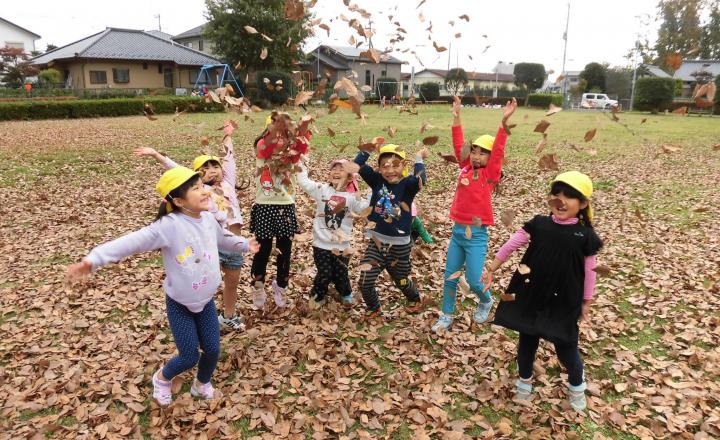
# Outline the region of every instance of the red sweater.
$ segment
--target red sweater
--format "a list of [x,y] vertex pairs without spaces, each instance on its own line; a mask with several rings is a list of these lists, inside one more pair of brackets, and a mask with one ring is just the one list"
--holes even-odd
[[[280,160],[283,163],[296,163],[300,160],[300,156],[307,153],[309,147],[308,143],[313,135],[309,130],[304,133],[304,137],[298,137],[293,147],[282,153]],[[268,142],[270,135],[268,132],[265,137],[258,142],[256,157],[259,159],[270,159],[278,148],[285,147],[277,142],[271,143]]]
[[460,172],[457,182],[457,187],[450,212],[450,218],[459,224],[473,224],[473,216],[481,219],[483,225],[494,225],[494,220],[491,202],[491,192],[500,180],[502,164],[507,135],[501,126],[496,135],[491,154],[486,167],[473,170],[469,157],[464,160],[460,157],[462,148],[464,144],[464,138],[462,126],[452,126],[452,133],[454,153],[459,163]]

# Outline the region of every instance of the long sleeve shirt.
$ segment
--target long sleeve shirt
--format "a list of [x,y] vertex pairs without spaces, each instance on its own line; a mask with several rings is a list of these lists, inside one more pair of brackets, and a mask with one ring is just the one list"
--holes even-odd
[[469,158],[469,154],[465,153],[468,157],[463,157],[463,147],[465,143],[462,125],[452,126],[452,135],[454,152],[457,159],[460,171],[457,181],[457,186],[450,212],[450,218],[459,224],[474,224],[473,217],[480,218],[483,225],[494,225],[494,219],[491,202],[492,191],[500,179],[507,135],[501,126],[498,130],[487,165],[482,168],[474,169]]
[[[512,253],[519,249],[528,245],[530,238],[526,231],[521,228],[511,236],[509,240],[500,248],[495,257],[500,261],[504,262],[508,260]],[[593,298],[596,282],[597,275],[594,270],[596,266],[596,255],[586,256],[584,262],[584,272],[585,276],[584,281],[583,300],[589,300]],[[579,219],[575,218],[566,220],[559,220],[552,216],[555,223],[567,225],[576,224]]]
[[[230,136],[226,136],[223,140],[223,144],[226,150],[226,154],[222,159],[223,180],[216,185],[205,185],[211,196],[208,210],[218,222],[222,228],[226,229],[230,226],[236,224],[243,225],[243,219],[237,196],[236,187],[237,178],[236,161],[234,154],[234,148],[232,140]],[[163,164],[168,170],[178,166],[178,164],[168,157],[164,156]]]
[[369,201],[365,198],[361,198],[359,193],[352,193],[336,190],[333,186],[326,183],[318,183],[309,178],[306,169],[297,174],[297,182],[305,192],[316,201],[316,213],[313,223],[313,245],[321,249],[332,250],[336,249],[342,251],[349,248],[352,233],[353,221],[352,213],[358,214],[369,206]]
[[416,162],[414,166],[414,173],[405,177],[396,183],[391,183],[384,179],[381,174],[366,164],[370,154],[361,150],[353,161],[360,166],[359,174],[372,190],[370,205],[374,208],[368,217],[370,221],[375,222],[375,228],[369,232],[370,236],[376,238],[385,244],[400,245],[410,243],[411,223],[412,223],[411,206],[415,196],[420,190],[420,178],[416,176],[424,171],[424,165],[420,157],[416,157]]
[[218,248],[228,252],[243,253],[249,250],[248,240],[223,230],[210,212],[202,212],[198,219],[176,212],[169,214],[141,229],[96,247],[86,257],[92,264],[93,270],[134,254],[158,249],[162,252],[165,277],[163,284],[164,290],[169,297],[185,306],[194,313],[200,312],[212,298],[221,282]]

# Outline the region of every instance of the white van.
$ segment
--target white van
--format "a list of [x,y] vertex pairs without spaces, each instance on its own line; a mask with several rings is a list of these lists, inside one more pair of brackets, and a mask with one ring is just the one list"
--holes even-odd
[[583,93],[580,105],[583,108],[587,108],[608,109],[614,107],[618,105],[618,101],[609,99],[606,94],[598,93]]

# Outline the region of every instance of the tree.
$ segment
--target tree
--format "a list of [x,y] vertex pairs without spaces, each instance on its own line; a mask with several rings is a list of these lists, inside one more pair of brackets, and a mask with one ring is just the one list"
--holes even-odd
[[646,77],[637,80],[636,87],[636,97],[634,105],[636,110],[652,111],[654,113],[669,108],[672,102],[674,95],[675,81],[671,78]]
[[584,69],[578,76],[586,81],[585,91],[596,88],[602,91],[606,91],[606,66],[595,62],[586,65]]
[[629,99],[630,97],[632,86],[632,69],[628,68],[613,68],[607,70],[605,73],[605,85],[606,83],[605,91],[607,94],[616,95],[620,99]]
[[423,97],[425,101],[434,101],[438,99],[440,95],[439,83],[433,82],[427,82],[421,84],[419,90],[420,88],[421,97]]
[[527,63],[523,62],[521,63],[517,63],[514,68],[514,81],[517,86],[523,86],[530,92],[531,92],[542,87],[546,77],[546,72],[543,64],[535,63]]
[[720,0],[715,0],[709,3],[710,13],[708,21],[703,25],[699,57],[702,59],[720,59]]
[[657,56],[656,63],[661,66],[665,66],[667,55],[678,52],[682,54],[690,53],[699,48],[702,35],[702,28],[700,27],[699,12],[702,0],[660,0],[658,6],[659,12],[658,17],[661,21],[655,46]]
[[[233,63],[239,63],[244,71],[273,70],[289,70],[293,64],[303,56],[300,46],[310,33],[308,23],[310,16],[306,11],[299,20],[290,20],[285,18],[285,0],[206,0],[208,24],[205,29],[204,37],[212,42],[214,51],[227,61]],[[267,55],[263,61],[260,56],[267,49]],[[248,32],[247,25],[254,29],[257,33]]]
[[0,49],[0,73],[4,82],[10,87],[17,88],[25,83],[27,77],[36,75],[39,70],[30,64],[28,54],[22,49],[5,47]]
[[468,78],[467,74],[465,70],[461,68],[453,68],[448,71],[446,75],[444,83],[447,90],[454,96],[458,95],[462,91],[464,91],[468,84]]
[[51,68],[40,71],[38,75],[38,85],[45,87],[51,88],[58,84],[62,82],[62,76],[61,72],[54,68]]
[[51,43],[48,43],[45,51],[46,53],[58,48],[59,47]]

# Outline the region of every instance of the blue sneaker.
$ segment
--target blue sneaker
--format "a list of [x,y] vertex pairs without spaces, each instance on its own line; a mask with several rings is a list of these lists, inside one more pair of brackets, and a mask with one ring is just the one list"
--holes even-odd
[[479,302],[476,310],[473,317],[476,323],[481,324],[487,321],[488,317],[493,305],[493,301],[492,296],[489,301],[484,303],[483,302]]
[[436,333],[440,332],[441,329],[447,331],[451,327],[453,320],[453,316],[442,313],[441,314],[437,321],[431,328],[432,331]]
[[353,299],[352,294],[345,296],[341,296],[341,300],[342,304],[347,306],[352,305]]

